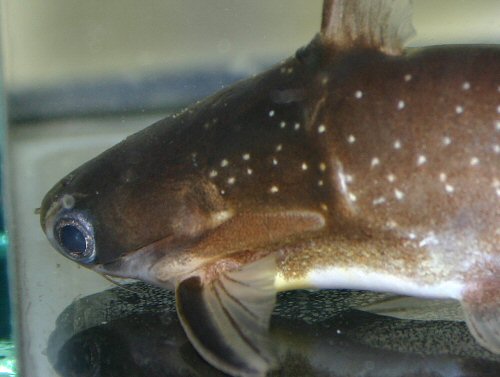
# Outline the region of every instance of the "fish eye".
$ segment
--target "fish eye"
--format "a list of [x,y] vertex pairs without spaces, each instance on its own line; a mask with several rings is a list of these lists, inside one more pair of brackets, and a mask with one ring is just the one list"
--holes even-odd
[[94,235],[92,226],[88,220],[82,214],[76,213],[71,214],[66,214],[55,223],[54,234],[60,250],[62,253],[71,259],[81,263],[90,263],[95,259],[96,255]]

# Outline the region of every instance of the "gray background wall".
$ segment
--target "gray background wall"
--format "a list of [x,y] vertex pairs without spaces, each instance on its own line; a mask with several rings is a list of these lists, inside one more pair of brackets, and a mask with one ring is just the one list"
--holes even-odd
[[[230,68],[237,70],[264,56],[284,57],[309,40],[318,31],[322,0],[202,0],[3,0],[1,4],[2,10],[3,44],[7,84],[13,88],[51,85],[70,80],[86,80],[112,75],[134,75],[149,71],[188,68],[205,64],[228,64]],[[415,0],[415,23],[419,34],[412,44],[434,44],[446,41],[459,42],[500,42],[500,0]]]

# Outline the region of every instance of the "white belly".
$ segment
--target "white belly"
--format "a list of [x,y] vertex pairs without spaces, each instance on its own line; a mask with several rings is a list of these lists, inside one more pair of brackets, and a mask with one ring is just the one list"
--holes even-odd
[[412,296],[431,298],[442,298],[461,299],[464,286],[463,282],[457,281],[442,281],[430,284],[423,284],[410,278],[377,272],[369,271],[361,268],[351,267],[347,268],[337,267],[326,267],[309,271],[304,277],[297,279],[287,279],[281,273],[276,276],[275,286],[280,291],[304,288],[331,289],[354,289],[393,293]]

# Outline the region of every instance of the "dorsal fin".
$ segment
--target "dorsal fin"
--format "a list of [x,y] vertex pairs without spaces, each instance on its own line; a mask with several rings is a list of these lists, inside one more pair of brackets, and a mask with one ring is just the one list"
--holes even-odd
[[358,47],[373,48],[390,55],[398,55],[403,52],[404,42],[416,33],[411,22],[412,14],[411,0],[324,0],[321,33],[324,41],[329,44],[333,44],[336,48],[347,49]]

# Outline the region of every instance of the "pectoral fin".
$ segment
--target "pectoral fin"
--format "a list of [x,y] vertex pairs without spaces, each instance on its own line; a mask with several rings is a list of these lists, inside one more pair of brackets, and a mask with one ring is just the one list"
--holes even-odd
[[475,284],[473,288],[467,290],[462,301],[464,312],[469,329],[477,341],[484,347],[493,353],[500,354],[500,280],[492,279],[492,280]]
[[271,314],[274,307],[276,292],[274,286],[276,263],[275,256],[271,255],[234,271],[222,272],[212,280],[202,275],[191,276],[179,283],[176,290],[177,308],[179,317],[188,337],[196,349],[204,359],[221,370],[235,376],[251,377],[264,376],[268,370],[274,366],[274,358],[267,333]]

